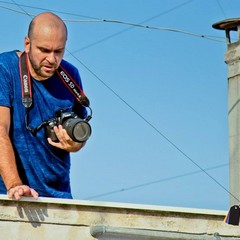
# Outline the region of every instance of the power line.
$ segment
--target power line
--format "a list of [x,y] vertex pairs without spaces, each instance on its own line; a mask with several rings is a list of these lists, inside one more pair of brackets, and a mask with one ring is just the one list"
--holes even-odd
[[[134,26],[131,26],[129,27],[117,32],[105,37],[87,45],[78,49],[72,52],[75,53],[84,50],[96,45],[105,41],[113,38],[134,28]],[[144,20],[140,22],[139,23],[139,24],[143,24],[159,17],[169,13],[173,11],[191,3],[196,0],[191,0],[187,1],[174,7],[160,13]]]
[[174,148],[184,156],[191,162],[199,169],[203,172],[218,185],[234,198],[239,201],[240,201],[236,196],[235,196],[225,187],[218,181],[206,171],[197,163],[181,149],[172,141],[165,135],[156,127],[140,113],[125,100],[114,90],[108,85],[99,77],[91,70],[81,61],[70,52],[68,51],[71,56],[77,61],[99,81],[110,91],[118,98],[129,108],[137,115],[147,124],[159,135],[163,138]]
[[32,17],[34,16],[34,14],[30,14],[26,12],[23,8],[24,7],[41,10],[64,14],[74,16],[78,16],[91,19],[92,20],[64,20],[67,22],[105,22],[118,23],[128,25],[130,25],[130,27],[106,37],[79,49],[74,51],[74,53],[81,51],[105,41],[109,39],[119,35],[135,27],[150,28],[148,29],[163,30],[177,32],[198,37],[205,38],[209,40],[219,41],[220,42],[225,42],[221,40],[219,40],[215,37],[205,36],[201,34],[196,34],[171,28],[166,28],[150,26],[146,26],[142,25],[142,24],[169,13],[173,11],[189,4],[195,1],[196,0],[189,0],[165,11],[159,14],[153,16],[144,20],[139,23],[128,23],[123,21],[106,19],[101,19],[94,17],[66,12],[53,10],[45,8],[35,7],[27,5],[18,4],[15,2],[11,3],[6,1],[0,1],[0,2],[10,4],[17,5],[20,9],[24,10],[23,12],[10,8],[0,5],[0,7],[12,11],[23,14],[26,14]]
[[[175,32],[184,34],[196,37],[204,38],[210,40],[220,42],[225,42],[225,41],[210,37],[207,36],[202,34],[198,34],[181,30],[179,29],[162,27],[145,25],[140,24],[136,23],[129,22],[117,20],[109,19],[94,19],[88,20],[68,19],[64,19],[65,22],[90,22],[94,23],[98,22],[103,23],[113,23],[127,25],[140,28],[156,30],[167,31]],[[26,14],[31,17],[35,15],[31,14],[30,14],[25,11],[23,12],[13,9],[0,5],[0,7],[9,10],[19,13],[24,14]]]
[[[49,11],[61,14],[69,15],[74,16],[87,18],[92,19],[99,19],[97,18],[85,15],[77,14],[66,12],[61,11],[53,10],[46,8],[42,8],[34,6],[25,5],[12,2],[13,3],[6,1],[0,1],[0,2],[8,4],[17,6],[22,9],[24,9],[21,7],[35,9],[45,11]],[[10,9],[8,10],[18,11],[10,8],[9,7],[8,9]],[[7,7],[2,6],[4,7],[2,8],[7,8]]]
[[224,10],[219,0],[216,0],[219,7],[225,18],[227,18]]
[[20,8],[23,12],[31,18],[33,18],[33,16],[28,13],[28,12],[24,10],[25,9],[21,7],[18,3],[13,0],[11,0],[14,4]]
[[[129,187],[124,188],[111,191],[100,194],[87,197],[84,199],[89,200],[94,199],[107,196],[114,194],[131,190],[143,187],[164,182],[174,180],[181,178],[186,177],[197,174],[202,173],[202,172],[200,169],[199,171],[195,171],[175,176],[164,178],[157,180],[144,183],[136,185]],[[226,163],[224,164],[219,165],[212,167],[211,167],[204,169],[205,172],[228,166],[228,164]]]

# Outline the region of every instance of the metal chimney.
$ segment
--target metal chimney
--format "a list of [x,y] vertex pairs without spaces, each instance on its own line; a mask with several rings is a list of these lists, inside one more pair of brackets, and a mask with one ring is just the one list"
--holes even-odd
[[[228,19],[216,23],[212,25],[213,28],[221,30],[225,30],[227,45],[227,50],[225,54],[225,61],[228,66],[228,117],[229,139],[229,179],[230,205],[239,205],[240,201],[240,137],[240,18],[234,18]],[[234,37],[235,41],[232,41],[231,36],[232,31],[237,32],[237,36]]]

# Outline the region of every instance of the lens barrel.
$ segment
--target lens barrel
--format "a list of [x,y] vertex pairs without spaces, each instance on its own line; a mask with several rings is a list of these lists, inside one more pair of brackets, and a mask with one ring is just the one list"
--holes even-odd
[[63,127],[67,132],[68,134],[74,141],[79,142],[83,142],[87,141],[91,134],[91,127],[87,121],[77,118],[70,118],[63,122]]

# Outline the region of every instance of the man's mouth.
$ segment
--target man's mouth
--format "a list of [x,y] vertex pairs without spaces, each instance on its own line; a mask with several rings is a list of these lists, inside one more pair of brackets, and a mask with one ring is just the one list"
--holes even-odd
[[55,70],[54,66],[52,66],[44,65],[43,67],[44,71],[50,72],[48,71],[54,71]]

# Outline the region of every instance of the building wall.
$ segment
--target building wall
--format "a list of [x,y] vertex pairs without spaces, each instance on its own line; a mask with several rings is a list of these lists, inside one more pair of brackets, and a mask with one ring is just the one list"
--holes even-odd
[[226,211],[220,211],[197,209],[188,209],[147,205],[143,205],[116,203],[87,201],[41,198],[34,200],[30,198],[25,198],[19,201],[10,200],[4,195],[0,195],[0,239],[8,240],[12,239],[29,240],[78,240],[111,239],[134,239],[138,240],[171,239],[215,239],[219,240],[230,239],[240,239],[240,230],[239,226],[234,226],[224,223]]

